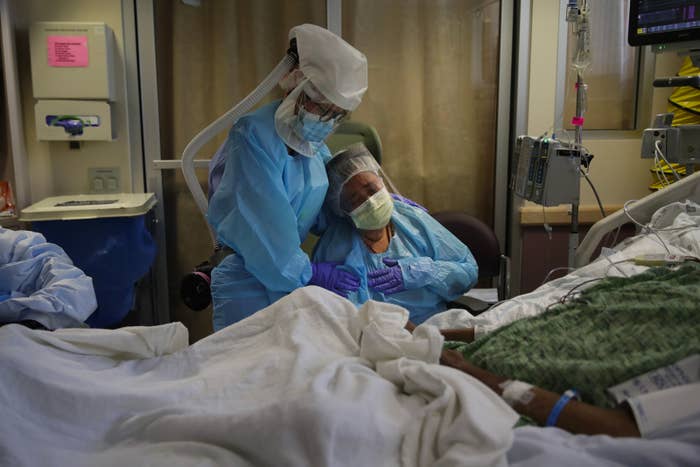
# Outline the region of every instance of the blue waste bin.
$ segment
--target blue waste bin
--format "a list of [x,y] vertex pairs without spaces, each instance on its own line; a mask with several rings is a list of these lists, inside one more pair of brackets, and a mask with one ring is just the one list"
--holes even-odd
[[[117,326],[133,308],[134,302],[135,283],[148,272],[155,258],[156,246],[145,221],[148,210],[155,204],[155,197],[142,194],[135,197],[131,193],[126,197],[133,201],[130,205],[124,201],[124,195],[85,195],[49,198],[22,211],[22,220],[32,220],[32,229],[43,234],[48,241],[62,247],[77,266],[92,278],[99,307],[85,322],[92,327],[107,328]],[[106,204],[93,204],[102,201]],[[138,204],[142,198],[144,203]],[[73,208],[68,210],[59,208]]]

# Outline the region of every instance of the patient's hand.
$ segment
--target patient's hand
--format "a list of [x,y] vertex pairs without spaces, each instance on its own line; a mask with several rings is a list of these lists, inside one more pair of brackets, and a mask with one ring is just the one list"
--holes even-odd
[[451,349],[443,350],[440,359],[440,363],[443,365],[448,366],[459,369],[466,363],[466,361],[460,352]]
[[406,324],[405,327],[405,329],[412,333],[415,330],[416,326],[416,325],[409,320]]
[[466,342],[469,343],[474,341],[475,333],[473,328],[463,328],[461,329],[441,329],[440,333],[444,336],[445,340],[452,341]]

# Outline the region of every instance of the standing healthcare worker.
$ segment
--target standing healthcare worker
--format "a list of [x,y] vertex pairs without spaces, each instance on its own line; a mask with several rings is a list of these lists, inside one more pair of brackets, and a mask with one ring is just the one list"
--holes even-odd
[[296,41],[300,63],[278,83],[287,93],[285,99],[268,104],[238,120],[210,164],[210,200],[207,217],[216,234],[218,242],[231,251],[212,271],[213,325],[215,331],[247,317],[299,287],[317,285],[345,296],[358,288],[360,282],[353,274],[337,268],[333,263],[312,263],[300,246],[313,226],[320,227],[318,218],[329,185],[324,164],[332,157],[324,141],[347,114],[358,106],[367,87],[367,61],[363,54],[326,29],[305,23],[290,30],[289,38]]

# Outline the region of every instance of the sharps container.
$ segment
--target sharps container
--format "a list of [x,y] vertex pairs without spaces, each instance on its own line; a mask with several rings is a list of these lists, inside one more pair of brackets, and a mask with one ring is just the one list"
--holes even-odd
[[92,277],[98,304],[98,308],[85,322],[92,327],[110,328],[118,325],[134,306],[135,284],[149,271],[156,254],[156,244],[146,224],[147,215],[157,201],[153,193],[134,194],[130,193],[80,195],[50,197],[22,210],[20,220],[32,223],[32,230],[42,233],[48,241],[62,247],[77,267]]

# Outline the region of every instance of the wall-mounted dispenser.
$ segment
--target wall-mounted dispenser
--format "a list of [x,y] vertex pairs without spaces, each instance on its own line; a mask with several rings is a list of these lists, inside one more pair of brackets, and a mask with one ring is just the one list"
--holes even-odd
[[35,106],[35,123],[38,140],[110,140],[114,139],[110,101],[115,101],[114,64],[114,40],[112,31],[105,23],[79,22],[36,22],[30,28],[30,42],[33,95],[38,100]]

